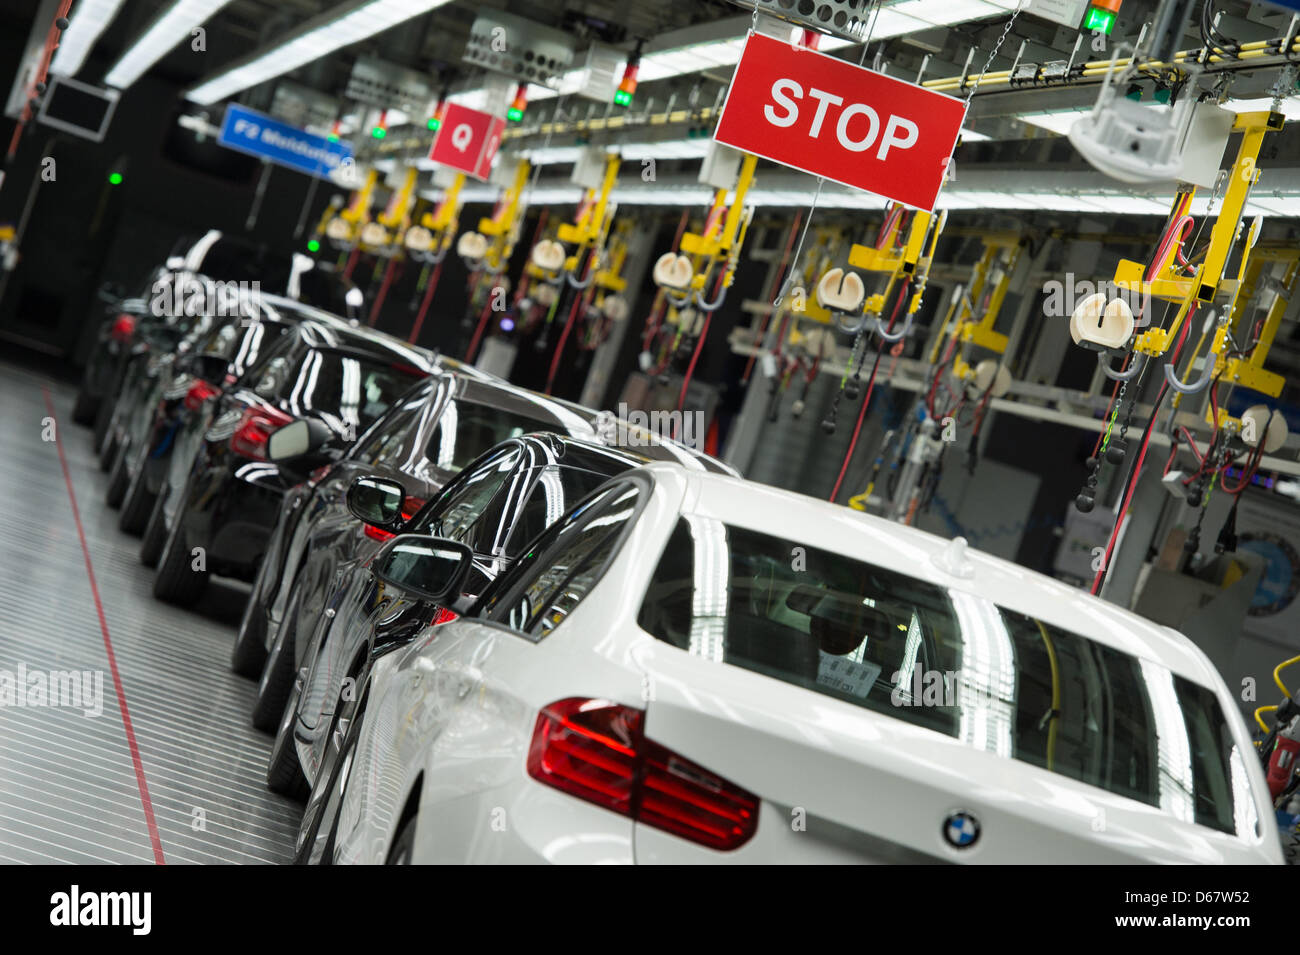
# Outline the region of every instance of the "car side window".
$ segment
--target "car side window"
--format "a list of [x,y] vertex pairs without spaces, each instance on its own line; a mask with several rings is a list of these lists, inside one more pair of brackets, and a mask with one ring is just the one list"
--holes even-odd
[[418,398],[408,399],[391,409],[389,413],[380,418],[362,437],[352,454],[355,459],[371,465],[385,464],[396,468],[401,462],[402,452],[411,427],[427,399],[422,393]]
[[485,553],[492,540],[487,526],[490,521],[493,503],[499,492],[516,468],[521,453],[518,447],[513,446],[499,451],[457,476],[428,510],[420,514],[408,532],[426,533],[463,542],[479,553]]
[[636,513],[643,494],[642,488],[630,483],[619,482],[598,493],[537,539],[533,545],[497,583],[486,597],[479,615],[540,638],[544,637],[559,625],[597,583]]

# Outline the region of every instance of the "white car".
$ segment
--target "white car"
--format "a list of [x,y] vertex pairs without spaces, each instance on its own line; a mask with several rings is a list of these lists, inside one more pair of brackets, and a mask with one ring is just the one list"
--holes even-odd
[[[380,658],[337,731],[299,836],[300,858],[339,862],[768,863],[837,862],[1068,863],[1282,863],[1282,855],[1266,784],[1246,727],[1224,683],[1200,649],[1176,633],[1036,573],[932,535],[813,499],[721,476],[658,463],[619,475],[540,536],[463,617],[428,627],[408,645]],[[411,534],[391,540],[374,560],[385,586],[435,599],[456,589],[466,557],[461,546]]]

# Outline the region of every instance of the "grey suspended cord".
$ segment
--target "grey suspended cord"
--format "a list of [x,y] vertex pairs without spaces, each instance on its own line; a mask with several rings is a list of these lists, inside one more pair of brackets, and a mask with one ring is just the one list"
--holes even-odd
[[793,282],[809,227],[818,203],[821,192],[825,181],[824,177],[818,177],[818,184],[815,192],[797,245],[791,260],[791,269],[772,304],[772,309],[776,310],[780,307],[788,290]]

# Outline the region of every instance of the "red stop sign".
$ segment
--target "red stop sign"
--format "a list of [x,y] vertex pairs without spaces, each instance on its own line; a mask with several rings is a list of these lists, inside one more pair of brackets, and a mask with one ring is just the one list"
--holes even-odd
[[490,114],[453,103],[447,106],[429,156],[431,160],[483,180],[487,179],[505,127],[504,120]]
[[932,211],[966,113],[966,102],[846,62],[823,53],[758,34],[751,34],[738,64],[714,138],[721,143],[791,167],[928,211]]

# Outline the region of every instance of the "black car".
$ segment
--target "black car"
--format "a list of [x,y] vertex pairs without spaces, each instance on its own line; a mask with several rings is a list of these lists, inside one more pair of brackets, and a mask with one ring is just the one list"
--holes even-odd
[[[305,478],[310,471],[337,458],[403,394],[435,368],[434,358],[427,352],[321,312],[302,321],[259,358],[242,379],[220,394],[183,486],[168,493],[161,508],[166,530],[154,585],[155,596],[181,605],[193,604],[204,591],[210,572],[252,582],[269,541],[286,492]],[[301,419],[307,439],[292,460],[268,461],[267,440],[273,431]]]
[[[360,290],[326,263],[319,263],[213,230],[200,237],[179,239],[165,263],[153,270],[139,288],[139,295],[112,305],[100,326],[85,368],[73,415],[75,422],[96,425],[96,448],[107,471],[114,450],[105,446],[111,416],[143,336],[150,332],[165,339],[173,325],[177,341],[193,324],[195,317],[213,311],[201,299],[206,297],[205,281],[241,284],[267,294],[278,294],[343,316],[354,317],[361,305]],[[154,349],[160,353],[168,351],[164,340]]]
[[[318,313],[293,301],[273,296],[262,296],[238,314],[215,316],[185,344],[189,346],[161,379],[152,400],[135,415],[134,426],[125,434],[110,476],[107,498],[111,507],[121,502],[120,530],[137,535],[144,530],[161,491],[168,482],[171,461],[179,462],[181,481],[208,424],[213,406],[223,390],[238,382],[257,359],[302,319]],[[154,564],[162,544],[161,535],[154,535],[145,563]]]
[[299,623],[317,619],[339,573],[370,557],[391,534],[357,522],[348,509],[345,493],[357,477],[374,474],[401,482],[406,490],[405,510],[412,515],[466,465],[503,440],[534,431],[551,431],[594,438],[593,413],[484,376],[473,369],[448,362],[396,404],[342,459],[319,472],[287,495],[271,544],[250,596],[232,657],[234,671],[261,678],[252,722],[261,729],[275,730],[307,639],[295,639]]
[[[406,485],[375,474],[356,479],[348,491],[348,503],[355,520],[386,534],[430,534],[465,545],[473,554],[472,567],[463,585],[463,600],[479,594],[531,541],[608,478],[654,460],[687,461],[694,467],[728,471],[714,460],[676,446],[652,445],[635,452],[556,434],[532,434],[502,442],[457,475],[440,493],[408,519],[402,511],[407,495]],[[321,613],[297,626],[298,640],[308,639],[299,652],[300,666],[281,719],[268,770],[268,786],[278,792],[303,798],[322,760],[341,701],[349,702],[348,687],[364,683],[364,672],[377,641],[386,645],[418,632],[429,622],[444,619],[456,610],[394,595],[373,575],[368,560],[345,567],[332,584]]]

